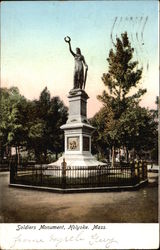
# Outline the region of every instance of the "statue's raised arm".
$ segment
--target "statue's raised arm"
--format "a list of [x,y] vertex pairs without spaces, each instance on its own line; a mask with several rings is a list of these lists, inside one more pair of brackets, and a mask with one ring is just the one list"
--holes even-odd
[[[65,42],[67,42],[69,45],[69,49],[72,55],[74,56],[75,60],[74,78],[74,84],[73,89],[85,89],[85,85],[87,76],[88,65],[86,64],[84,56],[81,53],[81,52],[80,48],[76,48],[76,53],[73,52],[71,46],[71,38],[67,36],[67,37],[64,38]],[[86,69],[84,75],[84,65]]]
[[69,49],[72,55],[75,57],[76,54],[72,51],[71,44],[71,38],[68,36],[64,38],[65,42],[67,42],[69,45]]

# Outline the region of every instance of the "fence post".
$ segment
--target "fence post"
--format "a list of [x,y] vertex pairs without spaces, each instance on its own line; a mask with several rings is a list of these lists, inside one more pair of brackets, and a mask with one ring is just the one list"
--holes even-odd
[[10,165],[10,182],[11,184],[14,183],[14,178],[15,180],[14,176],[15,178],[15,170],[13,162],[11,160]]
[[147,173],[147,163],[145,162],[143,162],[143,178],[144,180],[148,178]]
[[146,179],[145,178],[144,166],[144,162],[142,162],[142,180]]
[[99,165],[98,167],[97,165],[98,171],[95,172],[98,173],[98,186],[101,186],[102,182],[101,184],[101,166]]
[[43,177],[42,176],[43,176],[42,163],[41,163],[40,167],[41,166],[41,184],[42,186]]
[[143,162],[144,161],[140,160],[139,165],[139,181],[143,180]]
[[11,158],[10,165],[10,183],[15,183],[15,178],[17,175],[17,161],[16,163],[15,159]]
[[66,169],[67,163],[65,162],[65,158],[63,158],[63,161],[61,165],[62,167],[62,188],[65,189],[66,187]]
[[136,161],[134,166],[135,170],[135,176],[136,182],[139,181],[139,165],[137,161]]
[[134,162],[130,162],[131,176],[132,184],[135,180],[135,167]]

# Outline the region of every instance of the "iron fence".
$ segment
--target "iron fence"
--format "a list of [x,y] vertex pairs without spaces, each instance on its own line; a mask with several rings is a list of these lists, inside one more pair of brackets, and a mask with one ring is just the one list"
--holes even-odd
[[12,165],[10,168],[10,184],[19,184],[37,186],[41,186],[48,187],[65,189],[70,188],[85,188],[100,187],[123,186],[134,185],[142,181],[147,179],[147,164],[144,162],[140,162],[136,163],[126,163],[116,164],[113,168],[110,163],[102,166],[93,166],[89,167],[75,166],[67,166],[63,163],[62,167],[45,165],[40,165],[20,166]]

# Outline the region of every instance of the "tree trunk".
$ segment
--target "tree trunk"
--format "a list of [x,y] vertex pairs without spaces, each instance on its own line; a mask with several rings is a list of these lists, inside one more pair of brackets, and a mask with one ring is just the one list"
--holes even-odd
[[129,153],[128,148],[126,148],[126,152],[127,162],[129,161]]
[[15,163],[15,171],[17,174],[18,164],[18,147],[16,145],[16,155],[14,165]]
[[20,150],[18,145],[17,148],[17,164],[20,165]]
[[115,149],[113,145],[112,147],[112,167],[114,167],[115,159]]
[[40,154],[37,150],[36,148],[35,150],[35,157],[36,163],[39,163],[40,161]]
[[112,160],[112,147],[109,151],[109,162],[113,161]]
[[47,160],[47,150],[45,150],[44,155],[44,161],[46,164]]
[[56,160],[58,160],[58,153],[56,151],[55,155],[56,153]]
[[118,152],[118,159],[120,163],[121,160],[121,151],[119,147]]
[[18,147],[16,145],[15,149],[16,147],[16,164],[18,164]]
[[8,147],[8,151],[7,155],[8,159],[8,162],[11,162],[12,155],[11,148],[10,146],[6,146]]
[[136,156],[135,152],[135,148],[133,148],[133,159],[134,161]]

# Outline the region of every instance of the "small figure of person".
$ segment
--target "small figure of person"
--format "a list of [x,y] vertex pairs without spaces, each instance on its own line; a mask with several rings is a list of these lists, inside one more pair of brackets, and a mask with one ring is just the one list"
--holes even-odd
[[[86,64],[84,56],[81,53],[81,52],[80,48],[76,48],[76,53],[73,52],[71,46],[71,41],[70,37],[66,36],[68,37],[65,37],[64,39],[69,45],[69,49],[72,55],[74,56],[75,60],[74,77],[74,87],[72,88],[76,89],[80,88],[81,89],[85,89],[86,78],[87,78],[88,65]],[[84,72],[84,65],[86,69],[85,71],[85,75]]]
[[66,186],[66,172],[67,168],[66,170],[67,164],[65,161],[65,158],[63,158],[63,162],[61,163],[62,171],[62,187],[65,188]]

